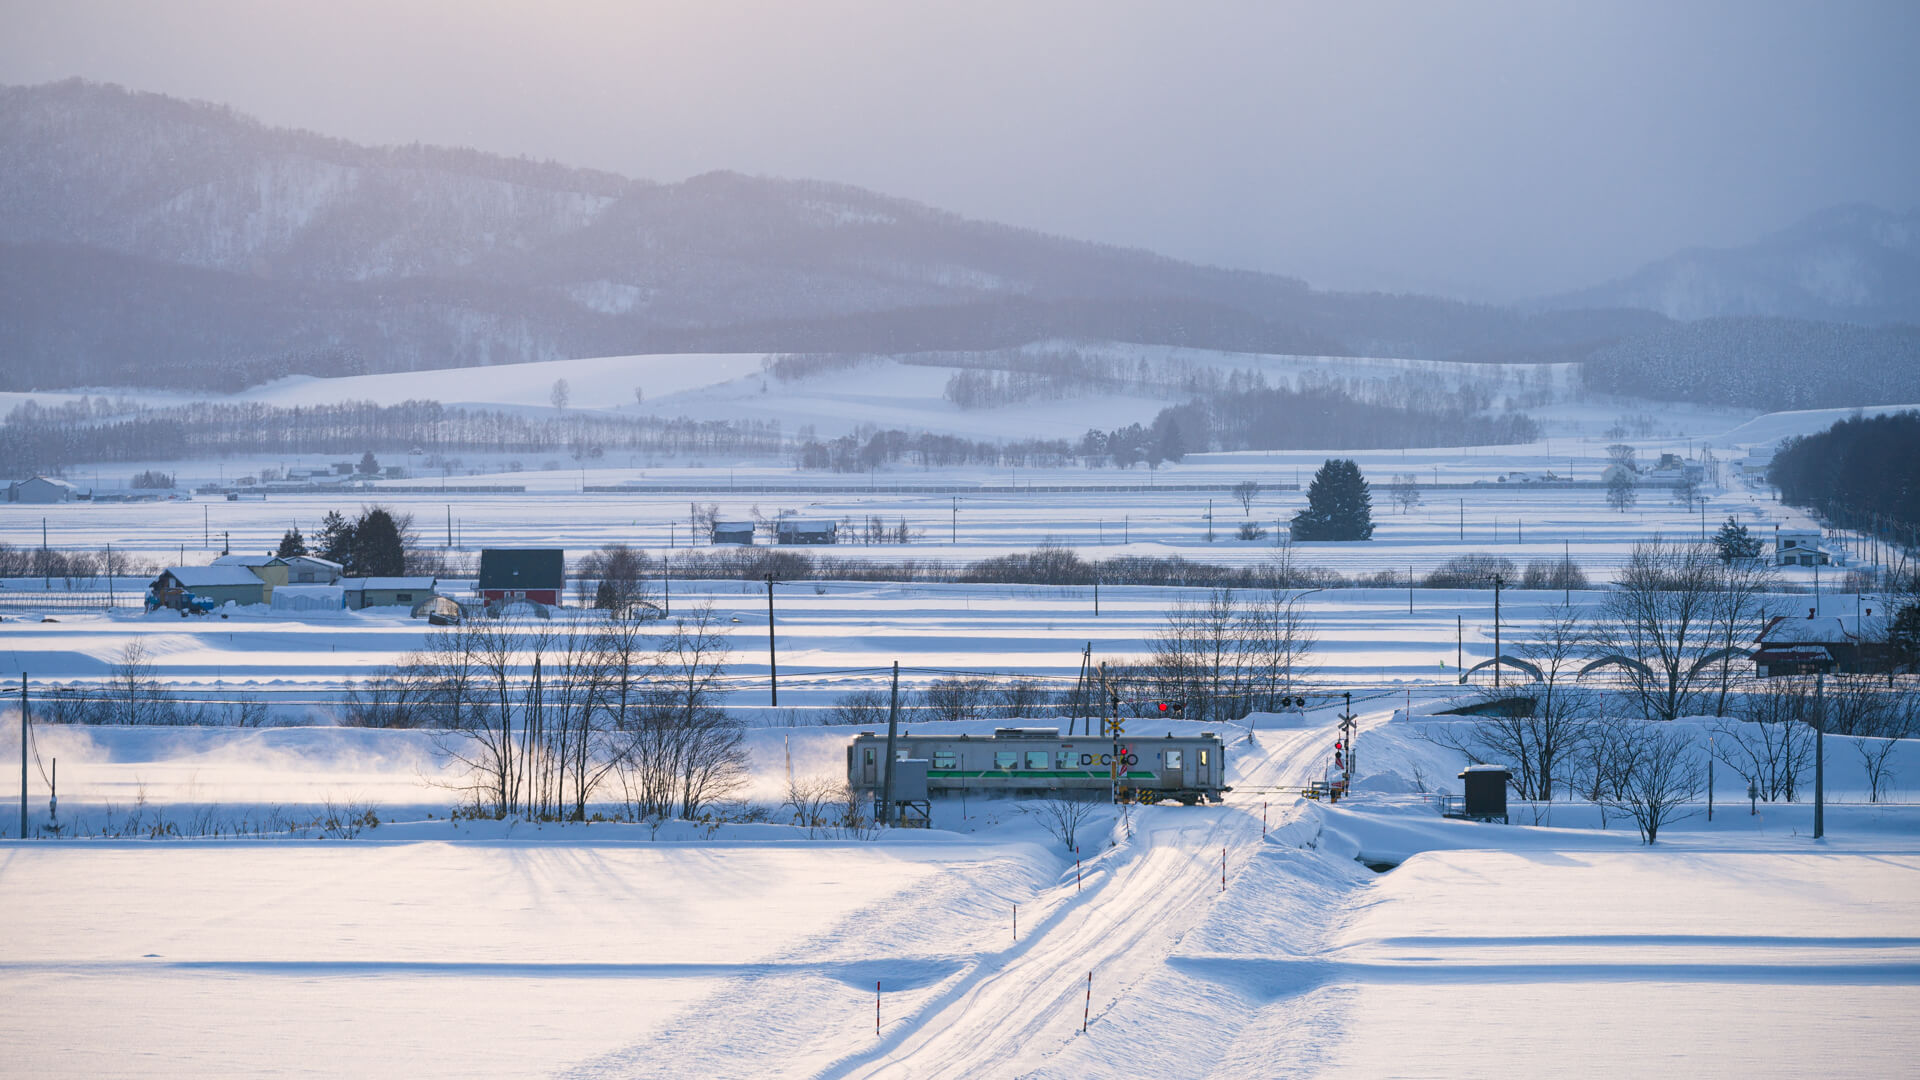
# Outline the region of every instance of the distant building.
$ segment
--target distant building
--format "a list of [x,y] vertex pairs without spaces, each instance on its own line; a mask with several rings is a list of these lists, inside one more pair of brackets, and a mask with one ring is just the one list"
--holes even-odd
[[183,607],[189,594],[218,606],[227,602],[245,605],[266,603],[270,597],[269,585],[247,567],[234,565],[180,566],[167,568],[148,588],[153,601],[165,607]]
[[833,544],[837,542],[838,523],[829,519],[813,519],[783,518],[776,524],[776,539],[779,544]]
[[710,539],[712,544],[725,544],[752,545],[754,541],[755,525],[752,521],[733,521],[725,522],[715,521],[712,526]]
[[517,600],[526,600],[551,606],[560,604],[565,585],[564,549],[489,549],[482,550],[477,588],[483,600],[489,604]]
[[430,576],[415,577],[377,577],[341,579],[340,586],[343,590],[345,606],[353,611],[371,607],[405,606],[410,609],[432,597],[438,580]]
[[264,599],[270,603],[275,587],[289,584],[288,566],[273,554],[259,555],[227,554],[214,559],[212,565],[240,567],[250,571],[267,585],[267,590]]
[[1830,554],[1822,547],[1823,533],[1818,529],[1776,529],[1773,565],[1784,566],[1805,566],[1828,565],[1832,560]]
[[[1885,671],[1888,658],[1882,645],[1859,632],[1849,632],[1846,618],[1816,615],[1810,608],[1805,618],[1777,616],[1769,621],[1758,637],[1759,648],[1751,655],[1758,676],[1765,677],[1835,673],[1865,673]],[[1876,619],[1872,627],[1861,625],[1860,631],[1877,631],[1880,622]]]
[[287,582],[291,584],[333,584],[339,581],[343,574],[343,565],[326,559],[309,555],[284,556],[279,559],[287,568]]
[[15,503],[38,504],[62,503],[86,499],[87,493],[72,483],[59,478],[37,475],[26,480],[8,484],[7,501]]

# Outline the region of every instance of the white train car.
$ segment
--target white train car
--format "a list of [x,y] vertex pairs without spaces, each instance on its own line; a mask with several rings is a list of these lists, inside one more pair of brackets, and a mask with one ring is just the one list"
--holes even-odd
[[[896,739],[895,754],[899,760],[926,760],[929,794],[966,792],[1024,794],[1076,791],[1104,796],[1117,789],[1121,798],[1145,801],[1174,798],[1190,806],[1203,800],[1219,803],[1227,790],[1225,748],[1221,737],[1209,731],[1195,735],[1123,736],[1117,742],[1110,737],[1062,736],[1056,728],[999,728],[991,735],[935,735],[901,733]],[[887,737],[883,733],[861,732],[848,746],[848,782],[857,792],[877,792],[883,784]]]

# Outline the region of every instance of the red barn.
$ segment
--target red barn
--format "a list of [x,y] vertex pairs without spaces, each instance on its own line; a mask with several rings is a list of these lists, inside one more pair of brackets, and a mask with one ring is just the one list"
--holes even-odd
[[483,549],[480,562],[478,588],[483,600],[489,603],[524,600],[551,606],[560,604],[565,585],[564,549]]

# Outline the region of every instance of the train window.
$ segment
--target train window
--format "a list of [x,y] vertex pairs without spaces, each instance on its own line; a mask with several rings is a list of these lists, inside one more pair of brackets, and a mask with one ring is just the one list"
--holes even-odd
[[1182,751],[1178,750],[1168,750],[1165,754],[1165,767],[1171,769],[1177,769],[1183,766]]
[[1198,764],[1203,768],[1209,765],[1209,758],[1210,750],[1202,748],[1198,752]]
[[1074,753],[1070,750],[1061,750],[1056,752],[1056,768],[1064,770],[1070,768],[1074,762]]
[[955,752],[950,750],[936,750],[933,754],[931,767],[936,770],[953,770],[957,768],[957,756]]
[[995,770],[1008,771],[1016,769],[1019,756],[1017,752],[1011,751],[996,751],[994,755]]
[[1026,752],[1026,759],[1025,768],[1030,771],[1045,771],[1048,767],[1048,752],[1044,750],[1032,750]]

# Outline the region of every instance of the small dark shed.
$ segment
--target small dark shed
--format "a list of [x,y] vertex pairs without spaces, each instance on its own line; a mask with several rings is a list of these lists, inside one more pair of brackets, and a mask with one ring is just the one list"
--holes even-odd
[[1508,821],[1507,798],[1507,787],[1512,772],[1505,766],[1493,764],[1470,765],[1457,777],[1464,782],[1464,804],[1463,817],[1488,822],[1496,817],[1504,823]]

